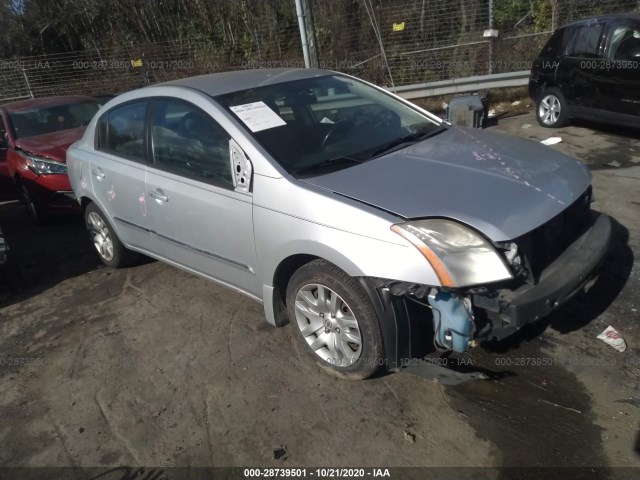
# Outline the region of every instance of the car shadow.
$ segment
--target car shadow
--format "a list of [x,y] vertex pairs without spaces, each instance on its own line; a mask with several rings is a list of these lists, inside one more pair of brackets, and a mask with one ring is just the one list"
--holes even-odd
[[577,294],[555,312],[545,318],[524,327],[512,335],[499,341],[494,340],[483,343],[483,347],[490,352],[497,353],[504,353],[518,348],[522,345],[540,336],[549,326],[563,335],[580,329],[587,325],[608,309],[618,296],[626,284],[631,274],[634,263],[634,253],[628,245],[629,230],[612,217],[612,238],[597,280],[593,286],[586,292],[581,292]]
[[486,118],[484,128],[494,127],[500,124],[501,119],[502,120],[527,114],[530,110],[527,108],[519,108],[517,109],[511,110],[497,113],[492,116]]
[[79,213],[71,213],[54,217],[44,225],[36,225],[30,220],[24,206],[18,203],[0,205],[0,227],[10,248],[7,262],[1,269],[3,274],[0,278],[0,307],[5,307],[25,300],[41,293],[63,281],[103,267],[85,228],[84,223]]
[[4,307],[24,300],[48,289],[54,285],[68,278],[74,277],[95,269],[99,266],[99,260],[89,240],[81,218],[79,214],[72,214],[55,217],[45,225],[35,225],[29,218],[25,208],[22,204],[13,204],[0,207],[0,225],[10,249],[7,262],[4,266],[4,285],[0,287],[5,290],[0,306]]
[[605,123],[587,119],[572,119],[569,124],[572,126],[590,129],[602,133],[604,133],[620,137],[627,137],[633,139],[637,139],[640,133],[640,129],[628,126]]

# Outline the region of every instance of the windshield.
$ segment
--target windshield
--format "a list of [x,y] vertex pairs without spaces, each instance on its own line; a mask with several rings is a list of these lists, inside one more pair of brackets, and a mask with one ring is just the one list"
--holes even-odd
[[81,101],[40,107],[36,106],[28,109],[12,112],[9,115],[14,132],[16,138],[28,137],[47,134],[78,127],[83,127],[87,125],[99,108],[99,104],[92,101]]
[[392,97],[359,81],[336,75],[292,81],[228,94],[215,98],[218,102],[236,116],[239,120],[288,172],[295,174],[320,174],[327,170],[352,166],[396,148],[400,148],[439,131],[439,124],[435,121]]

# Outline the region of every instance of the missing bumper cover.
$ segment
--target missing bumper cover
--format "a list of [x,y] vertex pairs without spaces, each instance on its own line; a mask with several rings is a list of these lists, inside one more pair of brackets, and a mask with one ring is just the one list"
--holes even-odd
[[[441,347],[458,351],[466,350],[465,345],[473,336],[469,331],[469,326],[478,333],[476,338],[483,340],[494,338],[501,339],[513,333],[526,324],[537,321],[558,308],[578,292],[593,285],[599,267],[609,246],[611,235],[611,221],[607,215],[592,212],[588,228],[546,268],[541,273],[539,281],[535,284],[526,283],[514,286],[497,284],[457,290],[386,280],[381,282],[393,296],[404,297],[431,306],[433,313],[434,331],[436,343]],[[462,308],[465,298],[471,298],[473,307],[467,316]],[[431,291],[437,292],[430,298]]]

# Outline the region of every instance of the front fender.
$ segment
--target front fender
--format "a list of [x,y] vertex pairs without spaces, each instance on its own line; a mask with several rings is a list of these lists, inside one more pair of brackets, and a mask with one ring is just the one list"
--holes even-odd
[[[256,243],[257,265],[256,272],[261,282],[265,316],[268,322],[274,325],[281,325],[284,319],[283,314],[282,292],[276,289],[275,276],[279,266],[299,255],[322,258],[332,263],[354,278],[383,278],[421,284],[439,286],[440,282],[431,266],[417,249],[403,238],[399,236],[395,243],[309,221],[273,210],[256,206],[254,210],[254,223]],[[386,234],[392,223],[380,220],[378,228]],[[368,293],[372,295],[373,290],[369,288]],[[354,225],[365,223],[355,221]]]
[[289,257],[302,254],[323,258],[339,267],[352,277],[377,277],[427,285],[439,286],[440,282],[432,267],[415,247],[398,235],[398,243],[392,243],[377,239],[314,223],[273,211],[267,211],[253,217],[256,231],[256,243],[257,257],[260,263],[258,269],[263,285],[272,286],[275,272],[279,265]]

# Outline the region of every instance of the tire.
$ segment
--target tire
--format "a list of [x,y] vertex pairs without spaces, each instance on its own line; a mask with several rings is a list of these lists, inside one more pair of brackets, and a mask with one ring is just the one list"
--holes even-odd
[[322,259],[317,259],[299,268],[292,276],[288,284],[286,296],[287,310],[291,325],[304,350],[322,367],[331,374],[340,378],[352,380],[360,380],[370,377],[378,371],[384,360],[380,330],[374,308],[369,298],[359,283],[334,265]]
[[564,96],[560,90],[554,87],[546,89],[540,94],[536,103],[536,117],[538,122],[542,127],[549,128],[558,128],[564,126],[568,121],[569,117],[568,106]]
[[24,181],[18,180],[17,184],[20,197],[26,208],[30,218],[35,224],[41,225],[47,222],[50,217],[49,213],[45,207],[35,195],[31,191]]
[[101,261],[107,266],[111,268],[121,268],[129,265],[134,262],[138,254],[127,249],[118,238],[106,217],[94,203],[90,203],[86,208],[84,213],[85,223],[92,242],[96,248]]

